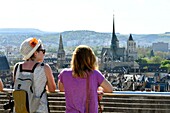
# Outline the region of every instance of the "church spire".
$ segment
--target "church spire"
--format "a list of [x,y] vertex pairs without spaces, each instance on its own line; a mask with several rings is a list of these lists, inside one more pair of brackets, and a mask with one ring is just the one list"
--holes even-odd
[[115,32],[114,19],[114,14],[113,17],[113,28],[112,37],[112,39],[115,34],[116,36]]
[[62,35],[60,34],[59,46],[58,50],[64,50],[63,46]]
[[58,68],[62,68],[64,66],[65,60],[65,52],[63,46],[62,35],[60,34],[59,46],[57,56],[57,66]]
[[119,44],[119,42],[116,35],[115,31],[114,20],[114,14],[113,17],[113,29],[112,36],[111,45],[111,49],[115,49],[118,48]]
[[129,41],[133,41],[132,35],[130,33],[129,40]]

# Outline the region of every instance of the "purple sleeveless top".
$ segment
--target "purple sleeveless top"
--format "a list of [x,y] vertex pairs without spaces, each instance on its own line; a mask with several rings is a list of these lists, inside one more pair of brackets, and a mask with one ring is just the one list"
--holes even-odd
[[[58,76],[59,79],[64,86],[66,102],[66,113],[85,113],[86,109],[86,79],[80,78],[76,78],[72,77],[72,70],[70,69],[64,69]],[[89,110],[90,113],[98,113],[98,97],[97,90],[100,85],[103,81],[104,80],[104,76],[102,75],[100,71],[96,70],[95,70],[90,73],[89,82],[90,98],[89,96],[90,101]]]

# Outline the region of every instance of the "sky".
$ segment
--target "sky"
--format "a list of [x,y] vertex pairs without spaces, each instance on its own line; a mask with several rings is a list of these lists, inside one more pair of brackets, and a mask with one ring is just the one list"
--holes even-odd
[[68,31],[73,30],[90,30],[98,32],[112,32],[113,26],[113,14],[114,16],[115,32],[122,34],[157,34],[166,32],[170,32],[170,0],[0,0],[0,28],[33,28],[38,29],[43,31],[60,32]]

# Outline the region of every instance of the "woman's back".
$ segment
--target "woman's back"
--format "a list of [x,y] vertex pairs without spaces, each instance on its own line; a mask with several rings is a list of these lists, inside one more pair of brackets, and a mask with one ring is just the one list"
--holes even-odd
[[[62,71],[59,76],[60,81],[64,84],[66,101],[66,113],[85,113],[86,107],[85,109],[86,103],[86,78],[76,78],[72,76],[72,70],[70,69],[66,69]],[[91,72],[89,78],[89,85],[90,95],[89,99],[90,101],[90,105],[89,107],[90,113],[97,113],[98,111],[98,103],[97,90],[100,85],[104,79],[104,78],[100,72],[96,70],[95,70]]]
[[98,113],[98,95],[97,91],[99,86],[101,86],[102,87],[104,92],[112,92],[112,90],[113,90],[111,85],[103,76],[100,72],[101,71],[97,71],[98,67],[98,65],[95,54],[91,48],[85,45],[80,45],[74,50],[71,62],[71,69],[64,69],[59,75],[58,85],[60,91],[65,91],[66,103],[66,113],[84,113],[87,111],[89,111],[89,113]]

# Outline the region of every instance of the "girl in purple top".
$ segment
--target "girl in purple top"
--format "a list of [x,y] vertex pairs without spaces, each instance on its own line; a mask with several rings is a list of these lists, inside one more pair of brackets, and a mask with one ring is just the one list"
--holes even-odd
[[[98,113],[98,95],[97,91],[99,87],[102,87],[103,92],[112,92],[113,90],[112,86],[111,85],[104,77],[98,69],[97,71],[98,66],[96,61],[96,57],[94,53],[91,48],[85,45],[81,45],[77,47],[73,53],[71,64],[71,69],[64,69],[59,75],[58,86],[60,91],[64,91],[65,92],[66,102],[66,113],[87,113],[88,110],[89,112],[90,113]],[[89,106],[87,111],[86,109],[86,84],[87,76],[89,76]]]

